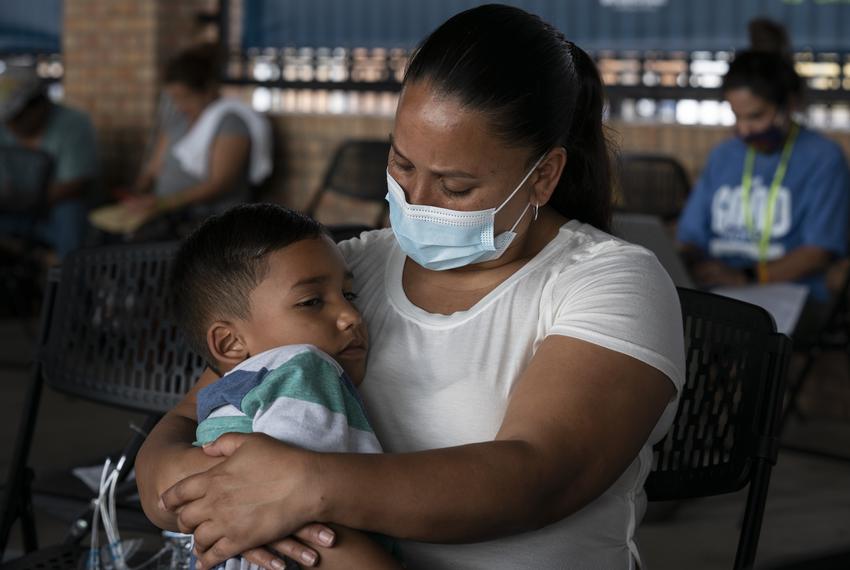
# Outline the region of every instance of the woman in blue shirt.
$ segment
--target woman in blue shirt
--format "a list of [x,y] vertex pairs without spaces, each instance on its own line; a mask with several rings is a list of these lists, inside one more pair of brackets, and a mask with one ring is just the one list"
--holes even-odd
[[[826,301],[828,297],[823,274],[833,258],[846,255],[848,218],[850,214],[850,174],[841,149],[837,144],[795,122],[792,113],[800,102],[803,84],[788,56],[778,51],[764,51],[755,47],[736,56],[724,78],[723,92],[736,117],[736,137],[722,143],[714,149],[679,221],[678,240],[683,244],[695,280],[704,286],[740,285],[753,282],[795,281],[809,285],[813,300]],[[757,22],[751,36],[764,31],[764,22]],[[785,33],[774,24],[774,32]]]

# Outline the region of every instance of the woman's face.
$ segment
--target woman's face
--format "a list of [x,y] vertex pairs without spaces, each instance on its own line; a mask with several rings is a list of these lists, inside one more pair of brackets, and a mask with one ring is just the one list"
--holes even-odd
[[192,89],[183,83],[176,82],[165,85],[164,89],[173,103],[176,109],[182,114],[191,122],[195,121],[201,114],[208,104],[215,98],[215,94],[204,91],[199,92]]
[[[457,100],[436,94],[425,81],[407,85],[402,92],[391,137],[392,146],[388,160],[388,171],[404,190],[408,203],[465,211],[481,210],[500,206],[521,181],[537,157],[529,149],[508,146],[493,133],[488,120],[483,114],[463,108]],[[536,171],[506,205],[496,214],[495,227],[497,232],[509,229],[532,200],[531,189],[536,179]],[[522,233],[532,216],[527,213],[515,231]]]
[[777,126],[785,130],[790,122],[790,117],[789,113],[770,101],[754,94],[750,89],[743,87],[729,90],[725,94],[725,98],[729,103],[736,118],[736,132],[743,138],[756,134],[765,132],[773,126]]

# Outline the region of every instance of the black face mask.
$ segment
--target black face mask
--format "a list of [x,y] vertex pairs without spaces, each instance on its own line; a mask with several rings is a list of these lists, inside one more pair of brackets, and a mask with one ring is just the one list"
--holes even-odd
[[761,131],[744,136],[738,135],[745,144],[753,147],[758,152],[768,154],[778,151],[783,145],[788,133],[787,129],[774,124]]

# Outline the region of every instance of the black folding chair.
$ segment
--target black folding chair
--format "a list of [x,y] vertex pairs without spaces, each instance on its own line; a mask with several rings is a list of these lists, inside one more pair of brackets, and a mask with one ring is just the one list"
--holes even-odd
[[376,228],[381,226],[388,210],[385,198],[387,191],[386,175],[387,159],[391,144],[385,140],[349,140],[344,142],[337,148],[320,185],[306,209],[305,213],[321,221],[320,207],[326,194],[337,194],[365,203],[381,204],[380,212],[368,227]]
[[683,317],[686,353],[686,379],[675,420],[669,432],[654,448],[653,468],[644,486],[650,501],[678,500],[730,493],[750,485],[733,569],[751,568],[754,564],[772,468],[778,456],[778,428],[786,372],[791,350],[791,340],[785,335],[778,333],[771,315],[760,307],[710,293],[680,288],[679,293]]
[[635,153],[623,153],[619,160],[619,189],[617,209],[624,212],[646,214],[658,216],[668,222],[674,221],[681,212],[690,191],[690,181],[682,165],[673,157],[664,155]]
[[[202,358],[190,351],[170,317],[165,291],[169,266],[175,250],[173,243],[110,246],[73,252],[64,261],[62,267],[52,270],[44,303],[37,352],[10,468],[4,489],[0,525],[0,560],[5,551],[12,526],[20,519],[25,553],[33,553],[38,547],[33,509],[32,485],[33,473],[28,464],[43,383],[57,391],[100,403],[149,414],[147,425],[132,437],[122,453],[127,458],[122,475],[127,475],[145,435],[161,414],[173,407],[191,386],[206,365]],[[35,553],[15,563],[17,567],[37,568],[39,564],[62,565],[76,553],[76,544],[84,535],[87,524],[72,525],[66,549],[61,548]]]

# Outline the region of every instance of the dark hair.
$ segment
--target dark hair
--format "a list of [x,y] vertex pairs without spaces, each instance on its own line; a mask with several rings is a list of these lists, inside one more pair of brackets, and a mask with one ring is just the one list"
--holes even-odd
[[476,7],[453,16],[427,37],[414,53],[405,74],[404,85],[425,80],[442,94],[456,98],[465,106],[490,116],[496,134],[510,145],[531,147],[529,164],[554,147],[563,146],[568,153],[568,161],[550,203],[560,214],[608,230],[611,205],[611,165],[602,121],[603,103],[603,87],[598,71],[590,57],[553,27],[536,16],[515,7],[492,4]]
[[180,83],[197,93],[206,92],[218,86],[221,64],[220,49],[218,45],[211,43],[207,44],[201,44],[185,50],[168,60],[165,66],[163,79],[165,84]]
[[804,84],[794,67],[788,35],[781,25],[768,19],[760,18],[751,21],[749,25],[751,49],[737,53],[724,77],[722,89],[724,93],[734,89],[745,88],[749,90],[755,95],[780,107],[786,107],[802,99]]
[[783,25],[767,18],[754,18],[748,24],[748,32],[750,43],[750,50],[758,52],[766,52],[779,54],[791,61],[792,61],[792,53],[790,39]]
[[268,270],[267,255],[299,241],[327,235],[326,230],[319,223],[304,215],[274,204],[247,204],[235,207],[220,215],[209,218],[180,245],[172,266],[169,287],[173,315],[193,348],[214,367],[215,361],[207,348],[206,335],[208,326],[217,319],[236,318],[247,319],[250,315],[250,294],[265,277]]

